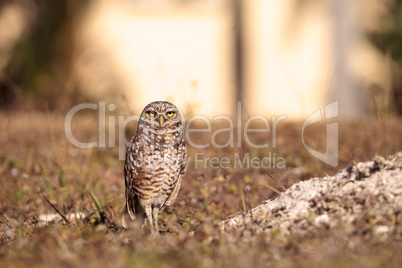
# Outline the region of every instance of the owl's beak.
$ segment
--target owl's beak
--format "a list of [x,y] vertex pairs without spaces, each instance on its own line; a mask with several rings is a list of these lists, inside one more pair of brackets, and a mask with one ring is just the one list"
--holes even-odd
[[162,127],[164,123],[164,117],[161,115],[159,119],[160,121],[160,127]]

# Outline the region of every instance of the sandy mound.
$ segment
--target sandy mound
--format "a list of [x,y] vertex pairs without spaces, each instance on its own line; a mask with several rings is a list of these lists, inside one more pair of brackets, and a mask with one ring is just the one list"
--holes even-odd
[[221,223],[221,228],[226,231],[235,229],[244,232],[243,237],[253,237],[256,233],[267,232],[288,236],[302,236],[320,229],[330,229],[342,227],[342,232],[354,234],[361,232],[370,232],[380,239],[386,239],[389,235],[398,231],[393,223],[396,217],[401,217],[402,211],[402,151],[386,158],[377,156],[371,161],[358,163],[340,171],[337,175],[331,177],[315,178],[295,184],[273,200],[267,200],[265,204],[260,205],[246,213],[242,213]]

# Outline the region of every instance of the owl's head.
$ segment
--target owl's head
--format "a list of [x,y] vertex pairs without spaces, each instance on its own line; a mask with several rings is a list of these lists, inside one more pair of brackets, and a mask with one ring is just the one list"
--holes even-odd
[[147,126],[158,132],[169,128],[181,126],[181,117],[179,111],[176,106],[169,102],[163,101],[156,101],[148,104],[144,109],[140,117],[139,126]]

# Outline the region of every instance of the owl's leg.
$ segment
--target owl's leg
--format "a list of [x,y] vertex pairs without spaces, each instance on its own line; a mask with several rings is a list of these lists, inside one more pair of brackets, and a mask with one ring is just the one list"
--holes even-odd
[[153,217],[154,223],[155,233],[158,237],[159,236],[159,232],[158,217],[159,209],[158,207],[154,207],[153,210]]
[[150,226],[151,235],[154,235],[154,230],[152,216],[152,209],[151,205],[148,205],[145,210],[145,213],[147,217],[148,223]]

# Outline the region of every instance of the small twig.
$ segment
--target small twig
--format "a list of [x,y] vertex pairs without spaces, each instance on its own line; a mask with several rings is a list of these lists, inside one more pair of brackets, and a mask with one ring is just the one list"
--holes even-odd
[[6,219],[8,223],[9,222],[12,226],[13,228],[14,226],[14,225],[3,211],[0,210]]
[[44,198],[51,207],[61,216],[63,220],[69,224],[70,224],[69,220],[52,204],[43,192],[41,188],[40,190]]
[[285,192],[286,190],[286,188],[273,177],[269,172],[264,169],[262,169],[265,173],[271,177],[271,179],[273,179]]
[[242,203],[244,212],[246,212],[247,211],[245,201],[244,194],[243,193],[243,189],[241,189],[240,194],[241,192]]
[[281,194],[281,192],[276,189],[275,188],[271,186],[267,183],[265,186],[266,187],[275,192],[278,194]]

